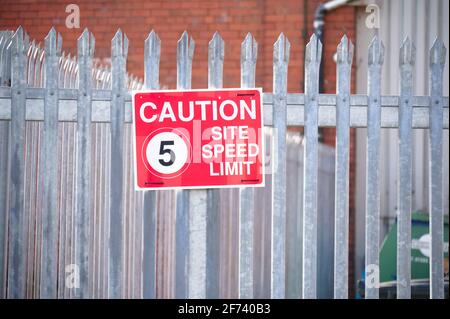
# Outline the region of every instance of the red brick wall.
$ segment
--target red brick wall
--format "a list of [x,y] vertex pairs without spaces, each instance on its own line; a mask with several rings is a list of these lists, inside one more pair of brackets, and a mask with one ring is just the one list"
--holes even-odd
[[[81,29],[69,29],[65,27],[66,12],[64,7],[74,1],[10,0],[3,0],[0,9],[0,28],[14,29],[21,24],[33,39],[41,42],[52,25],[62,34],[64,51],[76,54],[76,40],[84,28],[88,27],[96,36],[96,58],[108,58],[110,54],[110,41],[118,28],[122,28],[130,40],[128,63],[128,72],[143,78],[143,51],[144,39],[152,28],[156,30],[162,41],[161,73],[161,85],[173,89],[176,84],[176,42],[184,30],[188,30],[196,42],[196,47],[193,65],[193,87],[207,87],[207,45],[215,30],[220,32],[226,43],[225,51],[224,86],[228,87],[239,86],[240,76],[240,45],[247,32],[252,32],[259,45],[257,72],[257,85],[262,87],[267,91],[271,91],[272,77],[273,45],[281,31],[285,33],[291,43],[288,89],[291,93],[302,91],[303,85],[303,66],[305,39],[303,33],[305,25],[304,16],[305,2],[307,2],[307,38],[312,34],[312,21],[315,8],[320,1],[302,1],[297,0],[283,1],[257,0],[223,1],[203,0],[185,1],[129,0],[125,1],[85,0],[76,1],[80,9]],[[344,33],[355,41],[355,11],[353,7],[345,7],[335,11],[326,17],[324,57],[325,65],[325,91],[334,92],[335,84],[335,65],[332,58],[339,40]]]
[[[235,87],[240,85],[240,45],[247,32],[252,32],[258,43],[258,57],[256,79],[256,85],[262,87],[266,91],[272,91],[272,75],[273,45],[281,31],[285,33],[291,43],[290,60],[288,72],[288,92],[303,92],[304,47],[312,32],[314,12],[320,1],[292,0],[230,0],[226,1],[208,0],[177,1],[139,0],[114,1],[108,0],[46,1],[38,0],[2,0],[0,7],[0,29],[15,29],[21,24],[29,34],[31,39],[42,41],[52,25],[63,35],[63,50],[76,55],[76,40],[86,26],[94,33],[96,40],[95,57],[102,59],[108,59],[110,55],[110,42],[119,26],[127,35],[130,42],[127,68],[129,72],[143,78],[143,59],[144,41],[151,28],[155,29],[162,41],[160,69],[160,81],[162,87],[171,89],[176,87],[176,42],[185,29],[195,38],[196,46],[193,67],[192,88],[207,88],[207,46],[214,32],[219,31],[225,41],[224,87]],[[344,32],[355,43],[356,31],[356,12],[354,7],[346,6],[328,14],[325,21],[324,48],[324,92],[335,92],[336,80],[336,67],[332,57]],[[354,130],[351,131],[350,208],[351,223],[350,228],[353,237],[355,157],[354,152]],[[69,29],[65,27],[66,6],[74,2],[80,6],[80,29]],[[335,129],[323,129],[324,142],[329,145],[335,145]],[[353,277],[353,266],[350,270],[350,281]],[[355,88],[355,75],[351,86]],[[349,249],[353,252],[353,244]]]

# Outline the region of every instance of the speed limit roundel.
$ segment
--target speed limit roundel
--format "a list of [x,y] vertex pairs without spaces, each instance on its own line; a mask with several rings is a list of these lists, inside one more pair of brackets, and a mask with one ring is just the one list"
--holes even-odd
[[264,145],[262,119],[262,94],[260,89],[223,89],[217,90],[157,91],[145,91],[133,92],[132,107],[134,133],[133,137],[135,165],[135,181],[137,189],[205,188],[232,187],[255,187],[264,186]]
[[183,172],[188,167],[190,160],[191,149],[190,144],[186,136],[179,130],[170,128],[161,128],[149,134],[145,141],[141,152],[143,161],[149,171],[162,178],[172,178],[177,176]]

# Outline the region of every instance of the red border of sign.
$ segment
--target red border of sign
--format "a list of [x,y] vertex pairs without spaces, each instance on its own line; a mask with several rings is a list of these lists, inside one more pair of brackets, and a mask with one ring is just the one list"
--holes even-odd
[[[131,101],[133,134],[132,138],[133,142],[134,174],[134,178],[135,190],[139,191],[154,190],[199,189],[210,189],[233,188],[248,188],[265,187],[265,148],[264,115],[263,93],[262,88],[222,88],[220,89],[203,89],[169,90],[135,90],[131,91]],[[137,176],[136,141],[135,108],[134,102],[136,94],[156,92],[162,93],[166,92],[170,93],[183,91],[184,92],[197,92],[218,91],[222,91],[245,90],[245,89],[258,90],[260,94],[261,115],[262,125],[261,152],[262,156],[262,182],[258,184],[245,185],[241,184],[225,185],[201,186],[187,186],[165,187],[164,188],[158,187],[149,187],[143,188],[138,186],[137,181]]]

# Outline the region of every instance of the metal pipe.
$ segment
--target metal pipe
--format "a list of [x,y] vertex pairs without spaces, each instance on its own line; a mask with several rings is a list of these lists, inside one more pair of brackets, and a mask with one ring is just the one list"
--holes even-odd
[[[326,13],[354,1],[355,0],[332,0],[321,4],[316,8],[313,23],[314,33],[323,46],[325,46],[323,37],[325,21],[324,21]],[[323,59],[320,65],[319,76],[319,93],[323,93],[324,82],[323,65]]]

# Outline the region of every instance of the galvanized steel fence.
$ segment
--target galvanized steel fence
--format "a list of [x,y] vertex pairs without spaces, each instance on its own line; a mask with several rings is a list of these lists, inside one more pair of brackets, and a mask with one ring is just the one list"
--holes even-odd
[[[52,28],[45,40],[45,51],[30,41],[21,27],[14,33],[4,31],[0,36],[0,169],[0,296],[11,298],[140,298],[173,297],[179,298],[258,297],[257,286],[269,281],[271,298],[299,297],[314,298],[321,296],[318,285],[322,278],[333,280],[334,298],[348,298],[349,210],[349,163],[350,127],[367,127],[366,240],[366,299],[379,297],[378,280],[370,271],[378,271],[380,204],[379,166],[380,128],[399,128],[399,195],[397,273],[398,277],[397,296],[408,299],[411,295],[411,133],[414,128],[430,129],[430,209],[431,246],[430,293],[432,298],[444,298],[442,178],[442,135],[449,125],[449,99],[442,96],[443,77],[446,49],[441,41],[436,40],[430,52],[430,96],[414,96],[412,90],[415,51],[413,43],[407,38],[400,49],[401,96],[381,96],[380,89],[384,46],[375,36],[369,48],[368,95],[350,95],[353,44],[344,35],[337,49],[337,94],[319,94],[319,69],[323,47],[314,34],[305,48],[305,93],[287,94],[287,75],[290,47],[288,40],[282,33],[274,45],[273,68],[273,93],[264,93],[264,125],[273,128],[268,136],[267,161],[272,171],[265,189],[196,190],[135,192],[132,184],[133,161],[131,143],[131,89],[141,89],[142,82],[125,74],[129,39],[119,30],[112,40],[111,70],[101,68],[93,64],[95,41],[87,29],[78,40],[78,57],[62,56],[62,38]],[[190,89],[195,42],[185,31],[178,42],[177,59],[177,89]],[[160,39],[153,30],[145,41],[145,89],[159,90]],[[224,41],[216,32],[209,44],[208,88],[222,88]],[[254,87],[258,44],[249,33],[241,45],[241,87]],[[335,159],[318,142],[319,126],[336,127],[336,156],[330,179],[324,167],[327,158]],[[320,218],[325,210],[322,197],[331,199],[334,204],[334,230],[326,231]],[[325,266],[333,268],[329,277],[322,274],[324,258],[318,244],[333,232],[335,236],[326,242],[335,255]],[[257,239],[270,243],[270,269],[267,277],[258,262],[264,252]],[[296,141],[287,131],[288,126],[304,126],[304,137]],[[71,288],[68,276],[79,269],[79,288]],[[292,161],[304,170],[292,177]],[[255,231],[262,218],[270,219],[259,230]],[[329,189],[325,192],[318,201],[319,189]],[[261,236],[268,224],[270,235]]]

